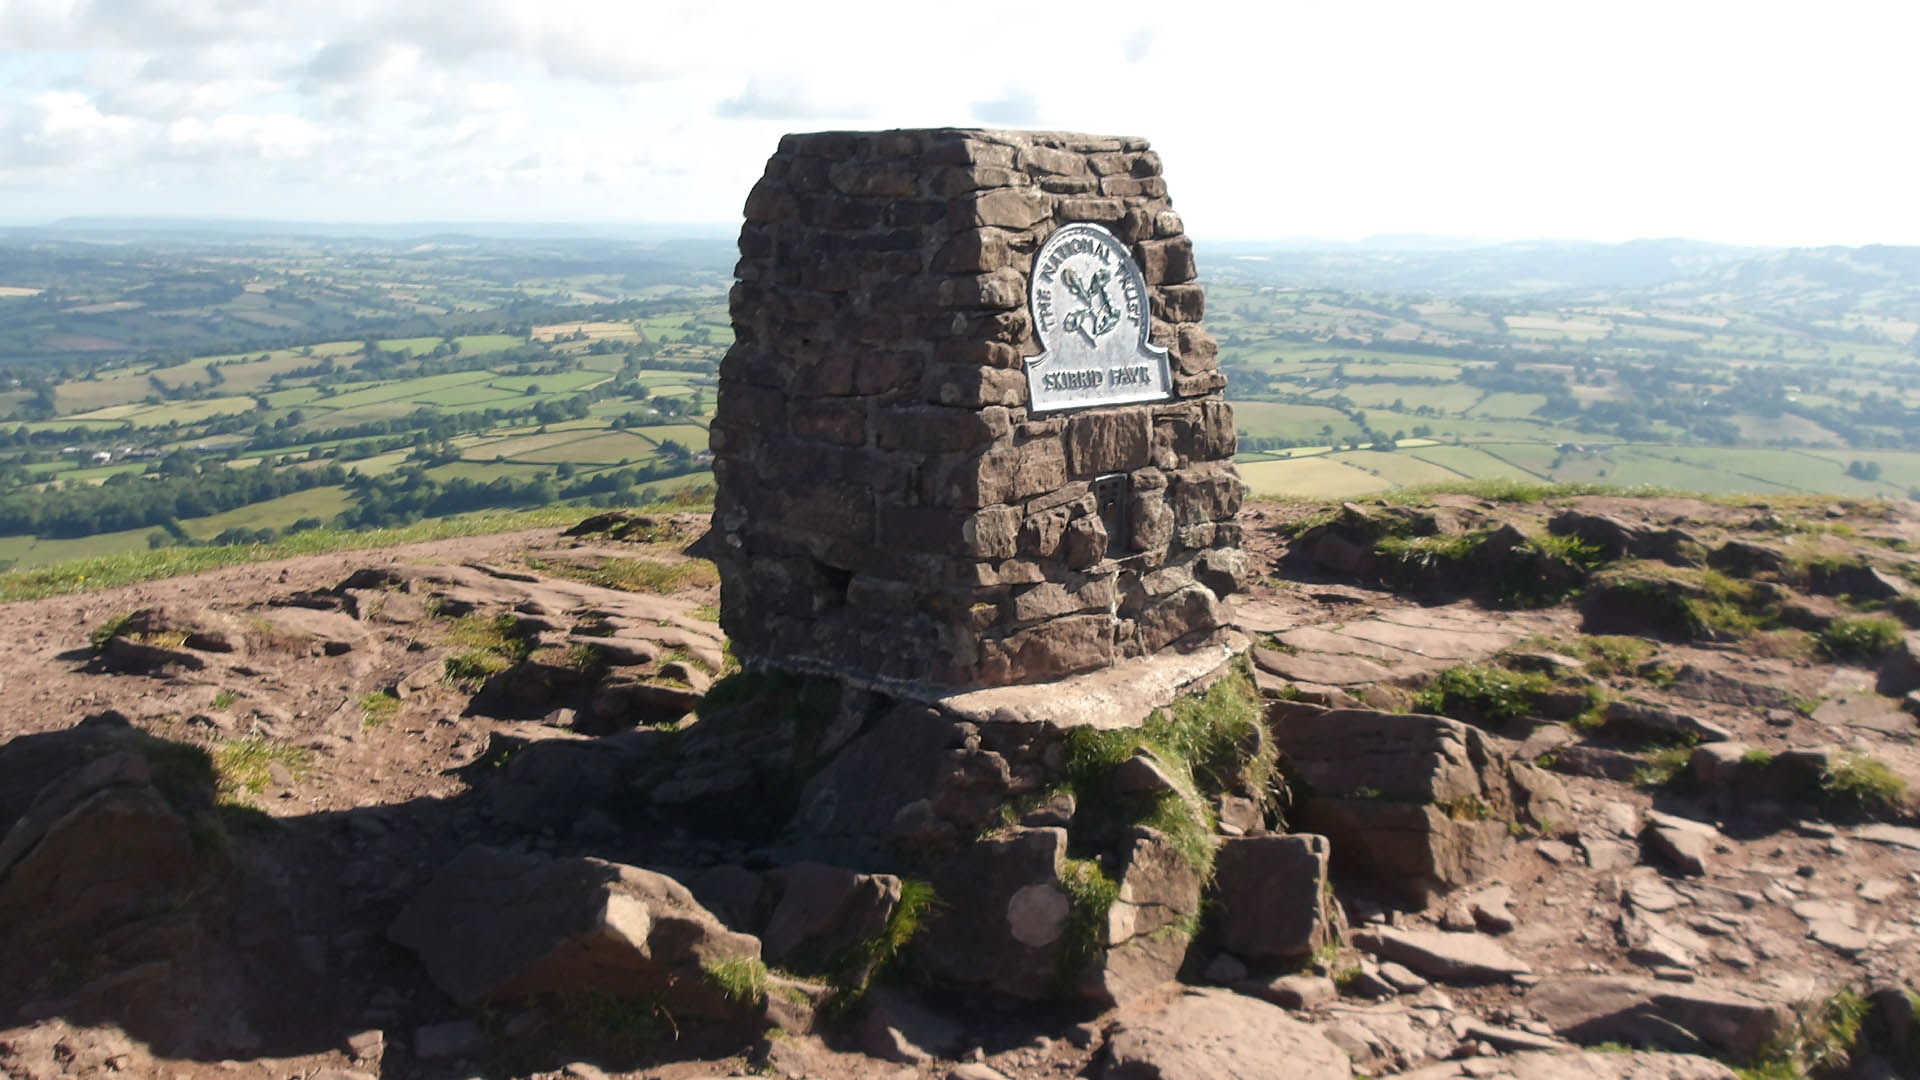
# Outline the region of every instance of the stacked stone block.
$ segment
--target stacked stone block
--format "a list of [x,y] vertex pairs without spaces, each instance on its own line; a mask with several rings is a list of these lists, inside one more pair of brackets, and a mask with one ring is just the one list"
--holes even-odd
[[[1046,681],[1207,638],[1224,623],[1221,601],[1245,576],[1236,515],[1243,489],[1231,464],[1237,440],[1213,341],[1200,325],[1204,302],[1189,241],[1145,140],[1067,134],[944,129],[787,135],[748,198],[731,305],[735,342],[722,364],[711,439],[718,490],[713,551],[722,574],[722,624],[744,661],[900,684],[966,688]],[[1044,415],[1030,412],[1024,360],[1040,352],[1027,307],[1033,254],[1055,228],[1074,222],[1100,223],[1130,247],[1149,287],[1152,342],[1171,350],[1172,400]],[[1101,510],[1092,481],[1124,475],[1124,506]]]

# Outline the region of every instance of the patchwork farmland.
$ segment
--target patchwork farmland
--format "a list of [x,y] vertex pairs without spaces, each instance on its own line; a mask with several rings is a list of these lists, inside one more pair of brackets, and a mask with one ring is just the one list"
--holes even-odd
[[[0,388],[0,563],[31,567],[74,557],[159,546],[257,542],[321,524],[363,528],[566,501],[616,506],[707,480],[705,454],[718,362],[729,344],[730,241],[696,243],[523,241],[410,247],[362,241],[233,249],[205,258],[152,246],[137,264],[69,244],[63,276],[0,268],[0,354],[11,377]],[[1231,255],[1202,258],[1208,314],[1235,409],[1241,474],[1253,495],[1329,501],[1393,490],[1546,483],[1755,494],[1903,497],[1920,493],[1920,289],[1893,263],[1866,265],[1864,248],[1795,257],[1683,251],[1706,268],[1639,291],[1553,282],[1532,250],[1503,278],[1498,255]],[[1558,264],[1564,278],[1584,274],[1590,252]]]

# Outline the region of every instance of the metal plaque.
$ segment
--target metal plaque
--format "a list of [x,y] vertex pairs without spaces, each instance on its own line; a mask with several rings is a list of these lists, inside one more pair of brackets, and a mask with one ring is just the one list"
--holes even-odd
[[1032,412],[1165,400],[1173,397],[1167,349],[1149,343],[1150,320],[1145,278],[1126,247],[1103,226],[1077,222],[1056,230],[1037,252],[1030,282],[1030,309],[1043,351],[1026,362]]

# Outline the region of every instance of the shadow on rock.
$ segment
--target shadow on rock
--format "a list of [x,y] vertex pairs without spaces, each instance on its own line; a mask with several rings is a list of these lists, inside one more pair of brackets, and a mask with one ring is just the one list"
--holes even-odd
[[277,819],[223,796],[222,773],[206,750],[149,735],[105,713],[64,731],[18,737],[0,748],[0,1023],[14,1029],[0,1045],[2,1064],[71,1029],[114,1025],[159,1056],[203,1061],[344,1054],[365,1075],[470,1075],[481,1065],[525,1074],[587,1060],[618,1069],[748,1052],[772,1024],[805,1030],[817,988],[769,983],[757,937],[727,929],[675,879],[630,865],[555,850],[554,832],[502,836],[481,793]]

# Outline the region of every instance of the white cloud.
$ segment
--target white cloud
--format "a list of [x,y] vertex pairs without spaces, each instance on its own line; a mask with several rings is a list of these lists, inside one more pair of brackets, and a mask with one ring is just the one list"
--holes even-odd
[[796,128],[984,123],[1147,135],[1157,144],[1188,226],[1204,234],[1355,236],[1389,230],[1509,236],[1690,234],[1728,240],[1920,241],[1908,195],[1920,149],[1905,133],[1919,8],[1834,1],[1817,10],[1760,3],[1618,1],[1601,7],[1478,0],[1454,5],[1378,0],[1339,5],[1111,2],[1095,20],[1082,8],[989,0],[970,8],[844,0],[719,4],[615,0],[0,0],[0,176],[11,204],[68,213],[273,204],[319,216],[732,219],[780,133]]
[[135,126],[128,118],[105,115],[83,94],[67,91],[51,91],[32,96],[23,115],[9,125],[8,150],[0,159],[13,165],[61,170],[110,161]]
[[285,114],[258,115],[228,114],[209,121],[193,118],[177,121],[166,129],[166,144],[176,157],[210,159],[227,163],[250,160],[277,162],[307,158],[328,142],[329,135],[299,117]]

